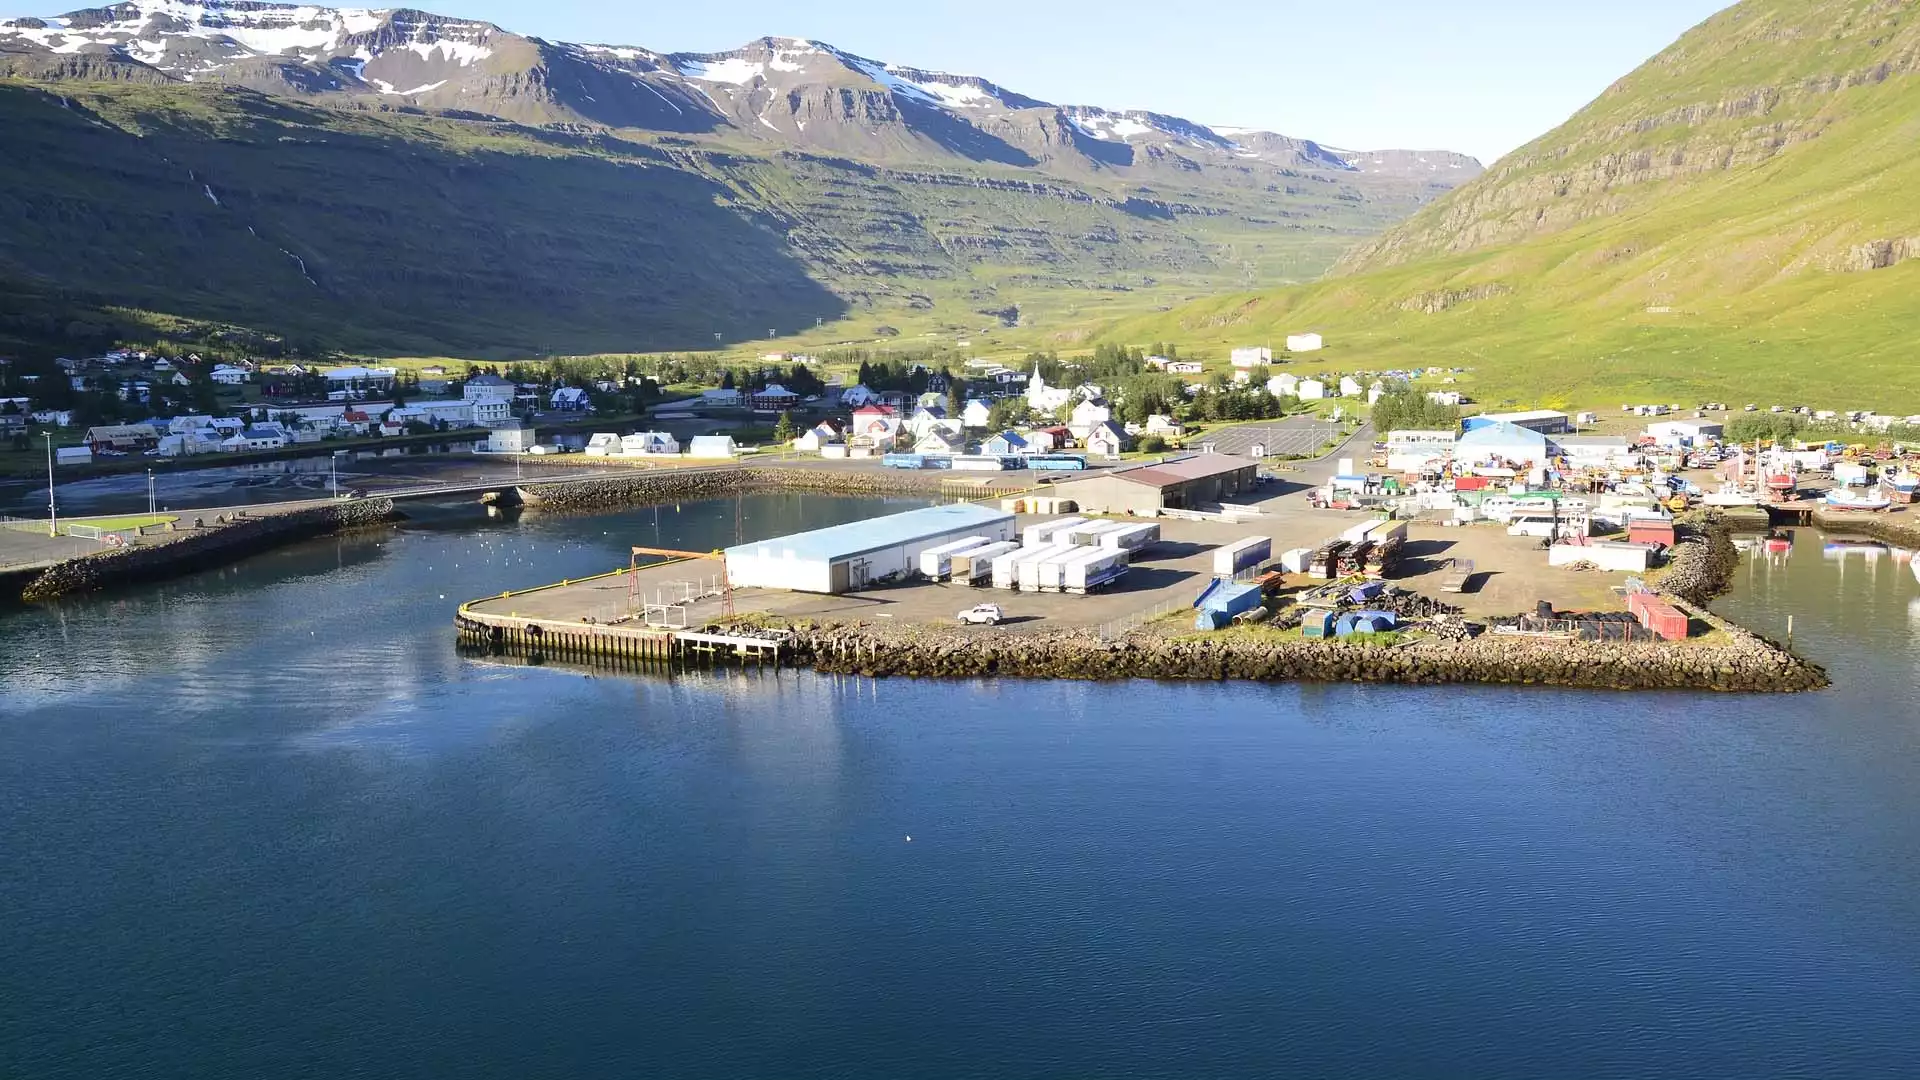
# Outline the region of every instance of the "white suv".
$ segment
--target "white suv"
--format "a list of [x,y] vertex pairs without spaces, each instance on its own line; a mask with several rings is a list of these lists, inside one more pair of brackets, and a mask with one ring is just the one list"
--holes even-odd
[[1002,620],[1003,614],[998,605],[989,603],[977,605],[958,614],[959,621],[964,624],[983,625],[993,626]]

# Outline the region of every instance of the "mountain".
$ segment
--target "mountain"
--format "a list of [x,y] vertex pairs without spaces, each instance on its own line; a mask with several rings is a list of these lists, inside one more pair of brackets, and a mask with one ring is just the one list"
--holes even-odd
[[1327,280],[1310,286],[1220,298],[1114,326],[1110,334],[1147,340],[1198,335],[1221,343],[1311,327],[1326,332],[1329,363],[1390,368],[1410,363],[1473,367],[1475,384],[1489,400],[1584,403],[1748,397],[1856,408],[1920,410],[1920,384],[1911,374],[1911,342],[1920,323],[1920,160],[1912,153],[1920,105],[1920,5],[1910,0],[1747,0],[1713,16],[1613,86],[1559,127],[1502,159],[1482,175],[1346,254]]
[[[0,122],[24,151],[0,163],[0,197],[16,225],[0,237],[0,297],[33,294],[266,330],[352,350],[475,354],[687,348],[828,324],[831,332],[1069,335],[1090,320],[1241,286],[1316,277],[1344,250],[1479,172],[1470,158],[1399,151],[1352,153],[1273,133],[1218,129],[1159,113],[1046,103],[984,79],[871,60],[817,41],[766,37],[725,53],[673,53],[632,46],[551,42],[482,22],[405,9],[371,10],[209,0],[133,0],[58,16],[0,20]],[[0,347],[24,347],[34,336],[32,314],[0,323]]]

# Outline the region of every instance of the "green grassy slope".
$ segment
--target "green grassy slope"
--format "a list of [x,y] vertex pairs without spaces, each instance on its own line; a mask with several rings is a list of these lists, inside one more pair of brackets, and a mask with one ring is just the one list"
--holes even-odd
[[[1423,192],[1362,177],[1290,176],[1273,169],[1056,176],[967,160],[862,162],[710,139],[347,108],[206,85],[63,82],[41,86],[0,78],[0,124],[10,148],[0,165],[0,347],[27,348],[40,313],[9,310],[7,298],[49,293],[181,319],[212,321],[281,335],[303,349],[500,359],[555,353],[685,350],[813,331],[824,338],[869,337],[882,325],[912,336],[1077,334],[1086,321],[1161,307],[1242,285],[1317,277],[1346,247],[1412,212]],[[46,349],[70,347],[43,334]]]
[[1920,8],[1912,0],[1749,0],[1708,20],[1556,130],[1494,165],[1487,174],[1347,255],[1334,276],[1310,286],[1216,299],[1110,325],[1102,335],[1120,340],[1235,344],[1311,328],[1328,335],[1327,367],[1376,368],[1423,364],[1471,366],[1482,399],[1572,404],[1729,397],[1920,412],[1920,380],[1913,369],[1920,334],[1920,174]]

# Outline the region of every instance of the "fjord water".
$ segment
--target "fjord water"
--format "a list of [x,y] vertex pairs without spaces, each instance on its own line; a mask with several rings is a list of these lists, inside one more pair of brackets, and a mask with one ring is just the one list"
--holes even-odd
[[458,599],[613,567],[628,543],[700,547],[841,520],[875,512],[858,500],[770,496],[589,518],[486,522],[472,508],[443,508],[402,533],[322,541],[132,594],[0,617],[0,1075],[15,1077],[461,1076],[466,1077],[1910,1076],[1920,1046],[1920,711],[1913,708],[1920,590],[1903,564],[1827,554],[1810,532],[1778,566],[1756,556],[1724,609],[1775,635],[1792,613],[1797,645],[1831,667],[1837,688],[1804,697],[1645,695],[1495,688],[872,681],[787,672],[621,677],[459,658],[448,621]]

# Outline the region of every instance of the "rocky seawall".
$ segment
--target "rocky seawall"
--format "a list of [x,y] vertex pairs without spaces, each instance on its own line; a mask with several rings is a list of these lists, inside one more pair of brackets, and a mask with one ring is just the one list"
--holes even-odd
[[112,587],[151,582],[224,565],[240,558],[296,542],[353,529],[384,524],[401,516],[390,499],[364,499],[246,518],[174,534],[160,542],[119,549],[110,549],[68,560],[37,574],[23,586],[18,597],[31,604]]
[[1692,605],[1703,605],[1729,588],[1739,561],[1739,553],[1732,541],[1732,528],[1725,518],[1715,513],[1707,513],[1679,522],[1688,534],[1672,551],[1668,567],[1658,583],[1661,590]]
[[521,486],[516,490],[523,505],[553,512],[596,511],[756,492],[797,491],[857,496],[936,495],[943,481],[954,475],[945,471],[762,466],[723,466],[711,468],[660,469],[601,479]]
[[1715,619],[1730,641],[1713,645],[1557,641],[1487,634],[1465,641],[1426,640],[1394,646],[1310,640],[1275,632],[1185,638],[1138,632],[1118,642],[1076,632],[1025,635],[935,628],[878,628],[850,625],[795,631],[794,660],[825,672],[868,676],[1227,680],[1541,685],[1620,690],[1686,689],[1731,692],[1803,692],[1830,685],[1823,669],[1738,628]]

